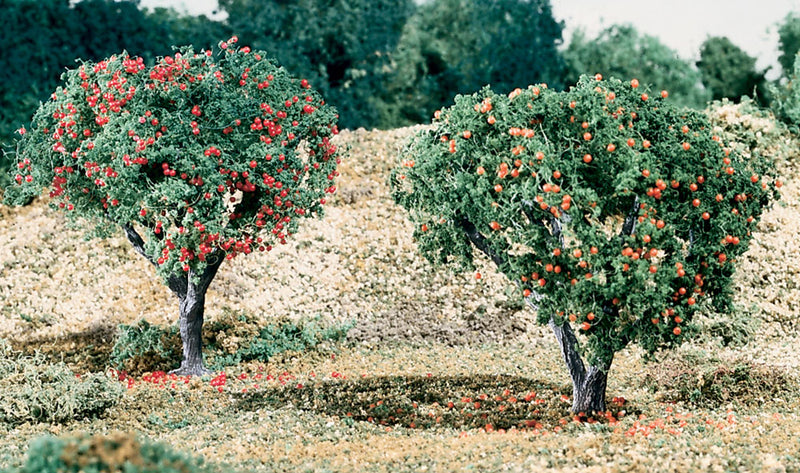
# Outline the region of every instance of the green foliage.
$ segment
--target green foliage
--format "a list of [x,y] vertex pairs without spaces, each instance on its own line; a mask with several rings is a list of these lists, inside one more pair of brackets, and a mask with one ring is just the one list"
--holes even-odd
[[332,183],[339,158],[331,139],[337,132],[336,113],[306,81],[295,79],[261,52],[251,52],[248,46],[237,50],[234,38],[220,45],[224,51],[216,60],[210,52],[196,53],[189,46],[147,68],[143,60],[123,53],[97,63],[85,63],[63,75],[64,83],[36,113],[31,130],[24,133],[18,145],[16,184],[6,190],[6,200],[18,204],[49,185],[53,206],[67,210],[70,216],[93,217],[105,225],[109,222],[143,232],[146,239],[143,251],[165,279],[193,270],[199,274],[206,266],[206,258],[231,258],[257,250],[266,251],[296,231],[299,218],[321,215],[326,193],[336,190]]
[[778,60],[783,70],[783,76],[790,79],[795,72],[795,59],[797,54],[800,49],[800,14],[793,12],[789,12],[778,28],[778,35],[779,39],[778,48],[780,52]]
[[[0,90],[0,150],[10,146],[16,129],[30,118],[31,112],[54,87],[55,81],[65,66],[72,63],[75,57],[69,47],[72,38],[80,36],[80,24],[69,22],[71,13],[68,0],[18,1],[6,1],[1,2],[4,20],[0,33],[0,40],[4,46],[0,59],[0,83],[4,84]],[[0,186],[6,186],[9,181],[6,172],[10,164],[8,158],[0,155]]]
[[113,346],[109,361],[112,366],[130,373],[137,373],[147,371],[151,371],[157,366],[178,364],[181,359],[181,344],[177,327],[173,326],[166,329],[159,326],[149,324],[145,319],[133,325],[119,325],[118,335]]
[[[222,0],[219,7],[229,15],[221,22],[204,17],[184,16],[169,8],[142,9],[135,0],[84,0],[76,3],[65,0],[7,0],[2,4],[9,25],[0,34],[7,53],[0,56],[0,78],[5,86],[0,93],[0,146],[5,149],[13,147],[15,131],[29,122],[31,111],[57,87],[61,73],[80,59],[97,62],[123,49],[150,65],[160,55],[171,54],[170,44],[193,44],[196,49],[216,47],[217,38],[236,34],[255,49],[265,49],[294,75],[307,78],[330,102],[338,104],[342,127],[395,127],[425,121],[432,111],[446,104],[454,94],[468,92],[490,82],[496,90],[507,91],[521,84],[543,81],[560,88],[565,64],[556,48],[561,44],[562,25],[554,20],[549,0],[437,0],[417,6],[413,0],[302,0],[294,3],[283,0]],[[0,159],[0,171],[9,166],[9,157]],[[8,183],[8,176],[0,172],[0,186]]]
[[386,69],[389,64],[389,53],[394,50],[406,21],[415,8],[412,0],[303,0],[295,2],[280,0],[222,0],[219,7],[228,13],[227,22],[232,32],[254,47],[268,51],[292,73],[308,78],[325,96],[339,108],[342,126],[349,128],[373,126],[377,120],[374,98],[381,89]]
[[767,70],[758,72],[755,67],[756,59],[751,57],[726,37],[709,37],[701,46],[700,53],[701,59],[697,63],[704,86],[710,91],[713,100],[719,100],[723,98],[729,98],[737,103],[743,95],[753,97],[758,93],[762,94],[766,92],[765,83],[765,74]]
[[49,364],[42,355],[24,356],[12,351],[9,346],[0,339],[0,423],[15,425],[28,422],[32,423],[43,422],[62,423],[101,415],[120,400],[124,390],[121,384],[102,373],[93,373],[77,376],[63,363]]
[[695,328],[691,322],[700,301],[721,312],[730,308],[733,275],[737,260],[745,251],[765,205],[778,195],[771,177],[772,163],[760,155],[744,156],[725,148],[702,113],[678,109],[663,98],[640,87],[638,81],[600,80],[584,76],[574,88],[560,93],[539,85],[500,96],[487,88],[471,96],[457,96],[454,105],[438,114],[433,126],[416,134],[401,154],[402,165],[392,175],[395,201],[409,210],[420,250],[431,262],[456,262],[471,268],[475,246],[491,256],[502,272],[520,287],[521,295],[537,299],[539,322],[575,323],[585,337],[583,347],[591,363],[608,361],[613,353],[634,341],[650,352],[682,342]]
[[[205,16],[184,15],[171,8],[157,7],[146,13],[146,21],[150,30],[160,32],[161,36],[155,37],[151,32],[150,37],[154,44],[151,48],[156,48],[153,55],[140,54],[146,57],[149,64],[158,56],[172,53],[172,48],[168,45],[182,45],[191,44],[197,49],[213,50],[217,47],[219,39],[231,36],[229,27],[224,23],[212,20]],[[124,49],[132,53],[137,52],[123,42],[117,47],[97,56],[98,59]]]
[[[148,17],[145,11],[139,9],[137,1],[81,0],[73,5],[69,14],[69,20],[91,27],[95,25],[108,25],[94,30],[92,34],[81,37],[79,54],[73,53],[71,60],[66,66],[72,67],[76,59],[95,60],[103,58],[123,50],[127,51],[132,55],[146,57],[152,61],[157,55],[169,53],[169,29],[165,23],[157,24]],[[70,39],[65,44],[74,44],[76,40]]]
[[548,82],[551,86],[560,87],[565,63],[557,49],[561,43],[563,25],[554,19],[549,0],[434,0],[423,4],[406,25],[396,51],[392,54],[391,73],[388,78],[382,100],[381,126],[396,126],[425,122],[435,110],[445,105],[455,94],[473,91],[487,84],[501,92],[507,92],[518,86],[535,82]]
[[652,84],[655,88],[668,90],[672,102],[677,105],[698,108],[703,108],[711,95],[702,88],[700,73],[688,62],[680,58],[677,53],[659,41],[656,37],[639,33],[632,25],[612,25],[598,34],[596,38],[587,38],[584,32],[579,30],[574,33],[564,54],[567,65],[569,82],[584,74],[600,73],[604,76],[636,78],[644,84]]
[[332,325],[326,326],[321,324],[318,317],[296,323],[290,321],[274,324],[270,324],[260,329],[257,335],[248,341],[240,345],[236,351],[227,355],[211,352],[214,359],[214,364],[218,367],[256,360],[266,362],[277,354],[289,351],[300,352],[313,349],[325,341],[338,342],[344,340],[349,330],[353,327],[354,323],[348,323],[341,325]]
[[190,473],[209,473],[223,471],[218,467],[205,463],[201,457],[196,458],[174,450],[164,444],[138,440],[133,434],[116,433],[109,435],[85,435],[74,437],[60,437],[44,436],[31,442],[25,465],[14,473]]
[[757,307],[745,308],[734,306],[733,310],[725,314],[712,314],[711,316],[702,318],[698,321],[701,324],[703,336],[716,341],[723,346],[743,346],[753,340],[755,336],[761,321],[758,315]]

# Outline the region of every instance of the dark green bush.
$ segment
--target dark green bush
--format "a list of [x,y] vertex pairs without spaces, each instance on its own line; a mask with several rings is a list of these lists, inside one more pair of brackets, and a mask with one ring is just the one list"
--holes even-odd
[[455,94],[472,92],[487,84],[500,93],[506,93],[514,88],[532,83],[545,82],[552,87],[561,88],[564,71],[564,61],[557,49],[561,43],[563,25],[554,19],[549,0],[434,0],[423,4],[406,25],[396,51],[392,55],[391,69],[381,102],[381,127],[388,127],[427,122],[433,111],[447,104]]
[[229,14],[227,21],[232,33],[254,48],[268,51],[293,74],[304,77],[332,103],[336,104],[340,114],[340,126],[344,128],[369,127],[377,123],[377,112],[374,100],[381,88],[389,61],[389,53],[394,50],[404,25],[414,8],[413,0],[303,0],[292,2],[281,0],[220,0],[220,7]]
[[778,27],[778,33],[779,41],[778,48],[780,52],[778,59],[783,71],[783,77],[787,78],[791,78],[794,72],[795,59],[797,54],[800,49],[800,14],[796,12],[789,12]]
[[746,96],[758,98],[767,92],[765,75],[768,70],[756,71],[756,59],[750,56],[726,37],[709,37],[702,45],[700,51],[701,59],[697,62],[697,66],[700,71],[703,84],[710,93],[713,100],[728,98],[738,103],[741,97]]
[[46,422],[61,423],[84,418],[99,416],[119,401],[124,391],[124,386],[103,373],[94,373],[78,376],[63,363],[48,364],[42,355],[23,356],[12,351],[8,345],[0,340],[0,422],[13,425],[29,422]]
[[174,450],[163,444],[139,440],[133,434],[117,433],[108,436],[98,435],[60,438],[47,436],[36,439],[31,443],[26,462],[22,468],[12,473],[207,473],[224,471],[214,465],[206,464],[201,457],[196,458]]
[[146,320],[141,320],[135,324],[129,325],[123,324],[119,326],[117,337],[110,356],[110,364],[116,368],[134,374],[153,370],[161,366],[171,366],[181,363],[181,342],[177,326],[163,327],[149,324]]

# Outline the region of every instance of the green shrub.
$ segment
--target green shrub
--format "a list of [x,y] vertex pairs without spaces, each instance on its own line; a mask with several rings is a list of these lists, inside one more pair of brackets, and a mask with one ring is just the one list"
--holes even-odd
[[719,313],[709,312],[698,317],[698,323],[701,327],[699,339],[713,340],[723,346],[743,346],[753,340],[761,323],[757,307],[744,308],[737,305],[727,313]]
[[102,415],[106,410],[117,404],[124,392],[124,387],[117,381],[102,373],[93,373],[77,376],[63,363],[48,364],[42,355],[23,356],[13,352],[8,345],[0,341],[0,422],[13,425],[28,422],[43,422],[62,423],[74,420]]
[[57,437],[45,436],[31,442],[26,461],[23,467],[14,473],[208,473],[224,471],[219,468],[204,462],[202,458],[198,458],[176,451],[165,445],[137,439],[133,434],[116,433],[107,436],[101,435],[70,437]]
[[680,353],[673,353],[660,359],[657,363],[650,363],[642,382],[642,386],[654,392],[659,400],[673,402],[682,402],[701,407],[716,408],[732,403],[748,406],[757,406],[764,402],[779,399],[789,400],[797,396],[798,380],[782,370],[741,358],[721,358],[702,351],[693,350]]
[[155,369],[159,366],[175,364],[180,362],[181,352],[181,344],[177,326],[171,326],[167,328],[149,324],[146,320],[141,320],[137,323],[132,325],[119,325],[117,336],[110,357],[110,364],[117,369],[126,371],[131,374],[137,374]]
[[318,318],[296,324],[289,322],[278,325],[270,325],[261,330],[257,338],[251,342],[250,346],[241,353],[244,359],[257,359],[266,360],[274,354],[283,351],[300,351],[315,347],[323,341],[342,341],[346,336],[348,330],[352,327],[352,323],[339,326],[321,326]]
[[[243,362],[256,360],[266,362],[274,356],[287,351],[299,352],[313,349],[325,341],[338,342],[344,340],[353,323],[326,325],[317,317],[294,322],[286,321],[260,326],[256,320],[244,314],[236,315],[227,311],[222,317],[208,322],[204,329],[203,340],[212,368],[217,369]],[[111,365],[134,375],[155,370],[158,366],[180,360],[180,341],[177,326],[164,327],[150,324],[143,320],[133,325],[120,325],[119,333],[111,355]]]
[[796,134],[800,131],[800,55],[795,56],[793,69],[787,73],[788,81],[782,85],[773,85],[769,87],[771,100],[770,104],[770,108],[778,119],[787,124],[792,131]]
[[[605,410],[605,380],[615,352],[634,342],[651,352],[677,345],[698,329],[692,320],[699,306],[727,312],[732,307],[733,274],[752,237],[765,206],[778,195],[773,164],[762,155],[742,155],[726,147],[705,116],[695,110],[679,109],[666,100],[667,93],[652,93],[635,79],[628,82],[584,76],[574,88],[560,93],[541,85],[499,96],[488,88],[470,96],[457,96],[454,105],[438,113],[432,126],[417,133],[403,150],[392,180],[395,200],[409,211],[421,252],[433,263],[455,262],[472,269],[476,250],[489,258],[519,289],[520,296],[538,310],[538,322],[551,325],[561,345],[574,382],[573,411]],[[587,371],[580,355],[591,365]]]
[[288,351],[299,352],[313,349],[325,341],[338,342],[344,340],[350,328],[354,326],[353,322],[340,325],[322,325],[318,317],[294,322],[289,321],[270,324],[260,329],[257,335],[250,339],[239,344],[235,351],[229,352],[222,350],[211,350],[214,365],[218,367],[256,360],[266,362],[275,355]]

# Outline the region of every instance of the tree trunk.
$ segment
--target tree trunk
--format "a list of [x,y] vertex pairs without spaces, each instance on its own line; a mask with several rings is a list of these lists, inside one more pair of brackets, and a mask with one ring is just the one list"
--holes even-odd
[[[198,376],[212,373],[203,365],[202,350],[202,329],[204,318],[205,295],[219,268],[225,257],[225,253],[219,249],[206,256],[207,265],[201,273],[196,273],[192,270],[184,273],[170,275],[166,280],[166,284],[179,300],[179,326],[183,349],[183,358],[180,367],[170,372],[172,374]],[[157,261],[145,251],[145,245],[144,241],[133,226],[129,224],[123,226],[126,236],[136,252],[143,256],[155,266],[159,267]]]
[[[583,413],[587,415],[606,411],[606,396],[607,378],[613,358],[613,354],[599,366],[591,366],[587,369],[577,349],[577,339],[569,323],[565,321],[560,325],[555,324],[555,319],[551,316],[549,324],[555,335],[561,349],[562,355],[572,380],[573,388],[573,404],[571,409],[574,414]],[[467,218],[463,218],[458,221],[466,236],[475,247],[486,255],[501,269],[505,266],[506,262],[504,255],[500,255],[492,249],[488,241]],[[638,196],[634,200],[632,208],[624,222],[620,237],[632,234],[635,229],[636,217],[639,209]],[[561,233],[561,221],[553,218],[550,222],[553,237],[563,248],[563,237]],[[535,311],[539,310],[538,303],[542,296],[534,292],[524,300]],[[531,203],[523,201],[523,210],[529,217],[531,224],[536,224],[537,220],[529,210]],[[565,213],[564,218],[570,218]]]
[[205,295],[210,284],[214,278],[224,258],[224,254],[220,250],[207,256],[207,265],[202,273],[197,274],[190,270],[185,276],[185,284],[173,284],[170,277],[169,286],[179,299],[179,326],[183,349],[183,359],[179,368],[170,372],[172,374],[194,376],[200,376],[212,373],[203,365],[202,350],[202,329],[204,318]]
[[606,391],[608,370],[594,366],[590,366],[582,383],[578,389],[573,388],[573,400],[572,411],[574,414],[583,413],[587,415],[606,411]]
[[204,309],[206,288],[198,288],[196,284],[189,282],[186,294],[176,294],[179,299],[179,326],[183,350],[183,357],[180,367],[170,372],[172,374],[194,376],[200,376],[212,373],[203,365],[202,348],[202,329],[204,318]]
[[555,335],[561,349],[562,355],[572,380],[573,388],[573,402],[571,410],[575,414],[583,413],[587,415],[594,413],[606,411],[606,396],[607,378],[612,359],[600,366],[590,366],[587,370],[581,357],[577,350],[577,339],[569,324],[565,322],[559,327],[551,317],[549,324]]

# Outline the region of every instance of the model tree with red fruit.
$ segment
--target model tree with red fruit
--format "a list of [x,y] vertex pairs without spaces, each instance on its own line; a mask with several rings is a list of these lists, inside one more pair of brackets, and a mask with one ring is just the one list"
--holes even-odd
[[569,91],[556,92],[541,84],[500,96],[487,88],[474,95],[456,97],[454,106],[437,113],[432,127],[416,134],[402,153],[402,163],[392,177],[395,200],[410,212],[421,252],[434,263],[457,261],[472,268],[475,249],[485,254],[519,289],[519,293],[538,313],[538,321],[552,327],[573,382],[573,412],[604,412],[607,377],[615,353],[634,342],[651,352],[681,343],[696,327],[691,323],[696,310],[714,309],[723,313],[730,309],[732,277],[738,258],[745,252],[763,209],[776,196],[779,182],[767,176],[772,170],[767,160],[756,155],[747,157],[731,152],[713,132],[708,120],[699,112],[678,109],[665,100],[666,92],[651,94],[635,81],[604,80],[585,76]]
[[20,129],[14,181],[4,195],[10,203],[21,203],[48,188],[52,206],[63,209],[71,216],[114,223],[122,229],[136,252],[151,262],[168,287],[179,298],[180,330],[183,346],[183,362],[175,372],[184,375],[206,374],[202,358],[201,335],[206,291],[224,260],[257,251],[269,251],[274,244],[283,243],[296,230],[299,219],[321,215],[326,193],[333,193],[339,155],[331,140],[337,132],[337,114],[306,81],[293,78],[264,53],[236,47],[234,38],[222,44],[219,57],[185,48],[147,68],[141,59],[120,54],[97,63],[85,63],[63,75],[63,84],[36,112],[30,130]]

